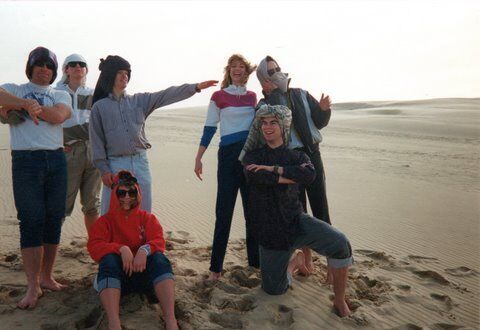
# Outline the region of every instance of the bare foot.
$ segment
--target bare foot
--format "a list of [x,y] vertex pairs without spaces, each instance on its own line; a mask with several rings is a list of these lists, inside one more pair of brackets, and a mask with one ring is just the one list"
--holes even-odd
[[111,330],[122,330],[121,321],[120,323],[120,319],[117,315],[115,318],[111,319],[108,320],[108,329]]
[[17,303],[17,307],[21,309],[31,309],[35,308],[39,298],[41,297],[43,293],[40,287],[33,287],[31,288],[29,287],[25,296],[22,300]]
[[341,302],[334,301],[334,308],[335,312],[338,316],[343,318],[344,317],[349,316],[351,313],[350,309],[345,300],[339,301]]
[[298,272],[306,271],[305,270],[305,257],[303,252],[301,251],[295,251],[290,259],[289,265],[288,266],[287,271],[293,275],[294,275]]
[[307,276],[313,274],[314,270],[314,264],[312,258],[312,253],[310,248],[306,247],[302,248],[302,250],[305,256],[305,265],[302,270],[301,268],[299,271],[302,275]]
[[41,279],[40,283],[40,287],[44,289],[48,289],[54,291],[60,291],[68,286],[66,285],[64,285],[57,282],[56,280],[51,277],[48,279]]
[[174,316],[173,318],[165,318],[165,329],[168,330],[178,330],[179,328],[177,322],[177,321]]
[[221,275],[221,273],[220,272],[216,273],[218,272],[210,272],[210,274],[207,280],[212,281],[216,281],[220,279]]

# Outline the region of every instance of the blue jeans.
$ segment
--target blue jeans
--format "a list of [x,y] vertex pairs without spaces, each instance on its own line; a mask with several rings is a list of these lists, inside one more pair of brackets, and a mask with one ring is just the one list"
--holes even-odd
[[[140,207],[141,209],[151,213],[152,205],[152,201],[151,184],[152,180],[146,150],[135,155],[127,156],[112,156],[108,157],[109,165],[113,174],[115,174],[122,170],[128,170],[137,178],[142,194],[142,199]],[[101,215],[107,214],[109,207],[111,192],[111,188],[102,184],[101,213]]]
[[260,246],[260,265],[262,281],[262,289],[267,293],[273,295],[279,295],[285,293],[291,283],[291,278],[287,275],[287,270],[290,259],[294,251],[299,248],[308,247],[321,255],[326,256],[328,265],[334,268],[342,268],[350,266],[353,262],[352,252],[350,244],[345,235],[330,225],[303,212],[299,217],[299,222],[301,230],[301,234],[296,237],[293,245],[290,250],[270,250]]
[[170,262],[163,253],[156,252],[147,257],[147,262],[145,271],[140,273],[135,271],[129,278],[123,270],[123,263],[120,255],[114,253],[105,255],[100,261],[98,274],[94,282],[94,288],[99,294],[103,289],[110,288],[116,288],[121,290],[122,295],[133,293],[154,294],[154,286],[161,281],[174,278],[172,268]]
[[61,231],[61,226],[65,211],[67,184],[67,170],[65,156],[62,149],[55,150],[44,150],[26,151],[12,150],[12,172],[14,199],[18,218],[20,222],[20,242],[21,248],[39,247],[45,244],[59,244]]
[[246,238],[248,265],[259,268],[259,258],[258,243],[252,234],[250,222],[247,211],[248,190],[245,177],[243,173],[243,167],[238,158],[245,141],[240,142],[220,147],[218,153],[217,187],[216,210],[216,218],[211,259],[210,271],[215,272],[221,272],[222,270],[227,247],[233,214],[238,192],[240,190],[246,224]]

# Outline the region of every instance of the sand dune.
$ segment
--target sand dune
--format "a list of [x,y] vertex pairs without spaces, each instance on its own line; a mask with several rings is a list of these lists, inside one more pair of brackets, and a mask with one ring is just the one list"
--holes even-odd
[[[324,139],[321,150],[326,170],[328,195],[333,224],[348,235],[355,251],[355,262],[351,272],[347,295],[356,310],[350,318],[340,319],[331,309],[332,290],[322,283],[325,276],[325,258],[315,258],[316,272],[310,278],[297,277],[289,294],[279,297],[268,296],[259,289],[259,273],[247,267],[244,246],[244,222],[241,208],[236,208],[223,279],[216,284],[205,283],[209,262],[209,247],[213,234],[218,136],[204,156],[204,181],[198,181],[193,172],[194,159],[206,112],[206,107],[157,111],[147,123],[147,134],[154,147],[148,152],[154,179],[154,211],[169,234],[168,255],[175,264],[177,291],[177,313],[181,326],[186,329],[246,328],[251,329],[346,329],[362,327],[376,329],[475,329],[480,327],[480,273],[480,99],[435,99],[437,100],[364,102],[335,104],[331,123],[322,132]],[[27,312],[15,309],[15,303],[25,291],[25,281],[18,254],[18,226],[11,188],[8,129],[3,125],[0,130],[0,199],[2,239],[0,261],[0,312],[4,328],[35,329],[106,328],[106,320],[91,286],[96,267],[86,254],[83,223],[79,205],[63,227],[60,257],[56,267],[58,276],[71,286],[66,292],[47,292],[36,310]],[[127,329],[153,329],[161,326],[159,306],[137,296],[130,296],[122,304],[122,319]]]

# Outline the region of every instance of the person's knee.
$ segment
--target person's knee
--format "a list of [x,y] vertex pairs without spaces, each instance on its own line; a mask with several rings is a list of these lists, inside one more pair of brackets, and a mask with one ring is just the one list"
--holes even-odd
[[37,221],[30,221],[20,220],[20,238],[21,248],[37,247],[42,245],[43,231],[43,224],[41,220]]
[[338,259],[344,259],[348,258],[352,256],[352,251],[350,243],[348,239],[345,234],[339,232],[336,241],[335,241],[332,255],[328,256],[331,258]]
[[288,289],[289,285],[289,279],[286,273],[282,276],[277,272],[272,272],[264,270],[266,269],[261,269],[262,279],[262,287],[263,291],[270,295],[281,295],[285,293]]
[[99,274],[101,274],[101,277],[111,277],[120,278],[121,275],[123,271],[122,265],[122,261],[120,255],[113,253],[104,256],[101,260],[99,266]]
[[268,283],[262,282],[262,288],[264,292],[270,295],[283,295],[288,289],[288,285],[287,287],[278,285],[273,285],[270,283]]

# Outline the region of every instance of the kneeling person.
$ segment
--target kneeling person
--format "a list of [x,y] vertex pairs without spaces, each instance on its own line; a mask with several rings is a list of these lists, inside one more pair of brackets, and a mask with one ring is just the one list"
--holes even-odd
[[291,258],[296,249],[307,246],[316,252],[327,257],[328,265],[333,268],[334,306],[340,316],[348,316],[350,312],[345,300],[345,292],[348,270],[353,261],[350,244],[345,235],[326,223],[305,213],[299,199],[298,188],[299,184],[308,185],[315,179],[315,170],[307,155],[300,151],[292,150],[286,148],[291,122],[291,112],[287,107],[279,105],[274,106],[266,105],[259,109],[249,134],[260,136],[265,145],[246,154],[243,160],[245,174],[250,188],[249,209],[254,228],[253,232],[257,233],[260,246],[260,265],[263,290],[269,294],[278,295],[286,292],[291,283],[293,271],[303,266],[304,261],[301,253]]
[[101,302],[107,314],[110,329],[120,329],[119,307],[121,295],[133,292],[149,294],[155,293],[160,303],[167,329],[178,329],[174,313],[174,284],[172,268],[169,261],[163,253],[165,249],[165,241],[163,237],[163,230],[157,218],[152,214],[140,209],[141,195],[140,189],[136,179],[127,171],[121,171],[116,175],[108,212],[92,225],[87,247],[92,259],[99,263],[99,270],[94,285],[100,297]]

